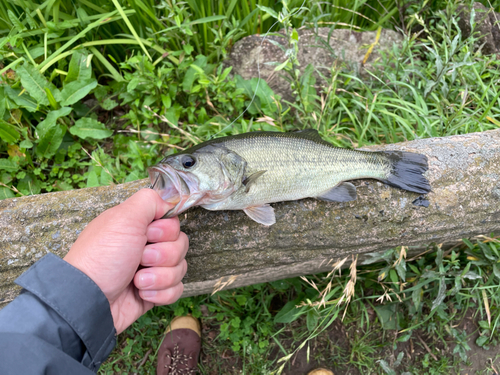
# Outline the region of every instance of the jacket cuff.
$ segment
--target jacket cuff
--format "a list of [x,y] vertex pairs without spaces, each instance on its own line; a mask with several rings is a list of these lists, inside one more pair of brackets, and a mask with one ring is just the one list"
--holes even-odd
[[80,338],[88,351],[84,354],[82,363],[92,370],[96,371],[112,350],[116,343],[116,334],[108,300],[95,282],[82,272],[54,254],[49,253],[14,281],[22,287],[35,295],[60,315],[72,328]]

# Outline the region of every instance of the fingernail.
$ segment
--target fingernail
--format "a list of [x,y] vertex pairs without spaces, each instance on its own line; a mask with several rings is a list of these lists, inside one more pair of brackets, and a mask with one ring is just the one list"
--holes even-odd
[[151,298],[155,296],[156,296],[157,292],[158,291],[151,291],[147,290],[149,291],[141,291],[141,296],[144,298]]
[[159,228],[155,227],[149,227],[147,231],[147,237],[150,242],[159,241],[163,236],[163,230]]
[[139,276],[138,285],[139,288],[143,288],[151,286],[154,284],[156,277],[153,273],[152,273],[147,272],[143,273]]
[[142,258],[142,262],[144,265],[155,264],[157,263],[160,254],[158,250],[150,249],[146,249],[143,254]]

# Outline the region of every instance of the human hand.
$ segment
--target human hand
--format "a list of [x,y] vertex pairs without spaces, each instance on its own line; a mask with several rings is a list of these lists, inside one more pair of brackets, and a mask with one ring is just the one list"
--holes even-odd
[[[172,206],[162,200],[153,189],[142,189],[121,204],[104,212],[88,224],[63,259],[89,276],[101,289],[109,301],[116,331],[120,333],[142,315],[155,305],[171,304],[179,298],[183,291],[183,285],[181,281],[187,271],[187,264],[184,258],[188,248],[188,238],[180,229],[179,218],[160,219]],[[139,265],[150,267],[138,270]]]

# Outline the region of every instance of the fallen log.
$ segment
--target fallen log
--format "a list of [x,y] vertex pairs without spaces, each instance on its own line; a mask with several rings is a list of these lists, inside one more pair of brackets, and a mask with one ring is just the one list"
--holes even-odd
[[[242,211],[211,212],[197,207],[181,214],[181,227],[189,236],[191,245],[187,256],[188,272],[185,278],[185,296],[207,293],[222,287],[229,288],[324,271],[331,268],[332,261],[354,254],[367,254],[402,245],[415,249],[424,247],[431,243],[455,243],[462,238],[491,233],[500,230],[500,130],[441,138],[426,139],[367,148],[373,150],[398,150],[422,153],[428,156],[429,169],[426,173],[433,190],[426,197],[389,187],[373,180],[358,180],[358,201],[343,203],[329,203],[311,199],[274,204],[277,223],[269,228],[251,221]],[[121,202],[148,183],[145,179],[126,184],[31,196],[0,201],[0,303],[6,304],[19,292],[13,281],[39,258],[50,251],[63,257],[83,228],[101,212]]]

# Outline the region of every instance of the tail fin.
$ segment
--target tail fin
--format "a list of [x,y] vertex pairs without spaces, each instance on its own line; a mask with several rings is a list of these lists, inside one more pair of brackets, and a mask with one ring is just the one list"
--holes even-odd
[[423,175],[424,172],[428,170],[427,158],[425,155],[408,152],[394,151],[384,152],[393,167],[388,179],[381,181],[389,185],[410,191],[423,194],[428,193],[432,190],[428,180]]

